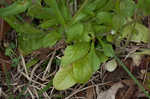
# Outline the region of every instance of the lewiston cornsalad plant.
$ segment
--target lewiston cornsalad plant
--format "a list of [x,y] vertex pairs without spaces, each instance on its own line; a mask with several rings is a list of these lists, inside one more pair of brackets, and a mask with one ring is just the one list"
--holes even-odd
[[[119,44],[122,39],[127,38],[127,41],[141,42],[148,43],[149,41],[149,31],[141,22],[140,17],[150,15],[150,0],[139,0],[136,4],[134,0],[80,0],[79,4],[73,3],[77,1],[75,0],[19,0],[15,0],[12,4],[4,8],[0,8],[0,15],[4,20],[8,22],[13,29],[15,29],[18,34],[18,40],[19,48],[24,55],[31,53],[36,50],[42,48],[51,47],[55,45],[59,40],[64,39],[67,44],[64,55],[61,59],[61,65],[59,70],[54,77],[53,82],[54,87],[58,90],[64,90],[71,87],[77,83],[85,83],[89,80],[93,73],[97,71],[100,67],[100,64],[115,56],[114,49],[113,51],[112,44],[119,46]],[[34,19],[39,19],[39,24],[29,23],[23,20],[20,15],[22,13]],[[3,6],[4,3],[0,1]]]

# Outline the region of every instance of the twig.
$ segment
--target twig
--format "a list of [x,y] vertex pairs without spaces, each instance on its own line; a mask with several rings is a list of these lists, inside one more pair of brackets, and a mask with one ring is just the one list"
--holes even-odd
[[31,96],[33,98],[31,99],[35,99],[35,98],[33,94],[29,88],[27,88],[27,90]]
[[19,72],[30,81],[37,84],[38,84],[42,86],[46,86],[36,81],[32,80],[29,76],[22,72]]
[[34,87],[33,89],[34,93],[36,97],[36,99],[39,99],[39,96],[37,91]]
[[28,73],[25,62],[23,55],[20,53],[21,58],[23,67],[25,71],[25,72],[28,76]]
[[56,51],[54,51],[50,59],[46,69],[44,73],[42,78],[45,79],[45,77],[48,71],[49,72],[50,72],[52,61],[56,53]]
[[71,99],[71,97],[79,92],[80,92],[92,87],[105,85],[110,83],[112,82],[105,82],[107,83],[102,83],[89,86],[81,89],[77,89],[77,90],[67,97],[64,99]]

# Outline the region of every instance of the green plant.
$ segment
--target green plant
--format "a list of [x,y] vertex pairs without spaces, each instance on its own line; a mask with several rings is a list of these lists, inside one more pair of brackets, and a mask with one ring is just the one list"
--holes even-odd
[[[53,82],[54,87],[59,90],[64,90],[72,86],[77,83],[84,83],[88,81],[94,72],[100,68],[100,64],[115,56],[114,51],[111,44],[116,44],[116,46],[119,46],[119,42],[124,38],[127,38],[128,41],[143,42],[147,43],[149,41],[148,37],[149,33],[148,29],[143,25],[141,24],[140,20],[141,16],[150,14],[149,10],[150,8],[149,6],[150,4],[149,0],[140,0],[137,4],[132,0],[79,0],[81,1],[79,5],[77,5],[78,11],[72,9],[68,7],[73,3],[73,0],[68,1],[66,0],[43,0],[45,6],[41,5],[41,0],[35,0],[34,2],[31,0],[19,0],[14,3],[6,8],[0,8],[0,16],[12,26],[18,33],[19,48],[24,55],[31,53],[31,52],[40,48],[51,47],[56,44],[57,41],[64,39],[68,45],[61,60],[61,65],[60,69],[55,76]],[[19,14],[26,11],[26,15],[39,20],[41,24],[30,24],[26,22],[23,22],[16,17],[16,15],[19,16]]]
[[20,56],[19,58],[14,51],[14,49],[17,47],[13,44],[15,43],[10,43],[8,47],[7,46],[5,50],[5,54],[7,57],[8,55],[11,60],[11,65],[12,67],[16,67],[18,64],[20,60]]

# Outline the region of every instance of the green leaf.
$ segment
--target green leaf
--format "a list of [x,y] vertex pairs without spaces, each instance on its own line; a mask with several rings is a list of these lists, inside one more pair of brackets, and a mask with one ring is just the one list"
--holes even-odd
[[[102,4],[104,5],[99,7],[97,4],[97,8],[99,8],[99,11],[109,11],[113,9],[115,5],[114,2],[114,0],[102,0]],[[100,1],[100,3],[101,3],[101,2]]]
[[5,16],[17,15],[18,14],[23,12],[32,4],[32,0],[23,0],[21,1],[19,0],[17,1],[11,5],[5,8],[0,8],[0,16],[4,17]]
[[88,16],[84,13],[82,11],[78,16],[73,19],[75,20],[72,20],[72,24],[74,24],[81,21]]
[[114,55],[114,51],[111,44],[101,41],[100,42],[102,46],[104,51],[104,55],[106,55],[108,57],[113,57]]
[[68,6],[67,8],[67,4],[66,0],[59,0],[58,5],[63,17],[64,17],[64,18],[66,22],[71,20],[72,17],[71,12],[70,13]]
[[38,4],[35,4],[33,5],[29,8],[27,13],[28,15],[38,19],[49,19],[54,17],[52,10],[53,9],[47,8],[45,8]]
[[101,36],[105,36],[102,34],[107,33],[110,31],[111,27],[104,25],[99,25],[95,24],[92,26],[95,33],[100,35]]
[[87,2],[89,3],[84,7],[82,11],[87,14],[90,15],[94,15],[94,10],[98,9],[105,5],[105,4],[107,0],[93,0],[95,1],[92,0],[91,2]]
[[98,57],[95,52],[94,44],[92,43],[91,49],[89,53],[84,57],[76,61],[72,64],[73,68],[73,76],[76,82],[80,83],[84,83],[88,81],[94,72],[95,72],[99,69],[100,65],[100,61]]
[[100,12],[96,15],[97,21],[95,21],[99,24],[105,24],[109,25],[112,24],[112,13],[108,12]]
[[96,55],[97,55],[100,62],[101,63],[102,63],[106,62],[109,58],[108,57],[104,55],[105,54],[99,51],[96,51]]
[[[108,0],[93,0],[95,1],[91,0],[91,2],[88,3],[83,10],[86,10],[86,12],[90,12],[94,10],[103,8],[107,3]],[[90,1],[90,0],[89,0],[89,1]]]
[[150,15],[150,0],[138,0],[138,2],[137,7],[143,11],[145,15]]
[[96,72],[100,67],[101,62],[99,58],[96,53],[93,42],[91,48],[89,55],[89,62],[92,62],[90,63],[92,68],[92,72]]
[[91,61],[90,62],[89,58],[87,54],[86,56],[82,58],[79,60],[78,60],[72,64],[73,66],[73,78],[74,78],[76,82],[80,83],[84,83],[88,81],[90,78],[93,72],[92,70]]
[[[132,0],[121,0],[120,5],[120,11],[121,15],[125,16],[126,17],[130,17],[134,15],[135,10],[136,6],[134,1]],[[143,0],[139,0],[141,1]]]
[[47,29],[52,27],[53,26],[57,25],[57,23],[58,23],[56,19],[49,19],[51,20],[47,20],[41,23],[38,27],[39,27],[43,29]]
[[47,34],[43,34],[39,33],[41,34],[35,34],[37,33],[31,34],[25,33],[19,36],[19,47],[23,52],[24,54],[28,54],[35,50],[39,49],[40,48],[52,47],[55,43],[56,45],[56,43],[59,39],[60,41],[61,35],[57,33],[54,31],[52,32]]
[[58,90],[64,90],[71,87],[75,84],[76,84],[76,82],[72,77],[72,66],[68,65],[70,66],[66,66],[65,68],[60,68],[58,72],[56,74],[53,80],[53,86]]
[[[148,43],[149,42],[150,32],[148,28],[141,24],[137,23],[136,23],[135,27],[134,27],[130,25],[124,28],[122,32],[122,36],[121,34],[120,38],[126,38],[131,34],[132,34],[131,37],[131,39],[129,40],[136,42],[143,42]],[[136,33],[134,33],[133,29],[137,30],[136,31]]]
[[76,41],[80,40],[79,36],[80,38],[84,30],[84,25],[80,23],[76,23],[78,24],[73,24],[71,27],[70,25],[66,31],[67,39],[68,42],[74,41]]
[[35,34],[43,34],[44,32],[43,31],[38,29],[34,27],[33,26],[32,24],[24,23],[22,23],[18,20],[17,19],[15,16],[10,16],[2,18],[10,25],[10,26],[16,30],[16,32],[21,33]]
[[84,24],[84,27],[87,27],[83,29],[85,30],[83,31],[81,36],[79,37],[82,37],[78,40],[84,42],[89,42],[93,39],[91,38],[94,37],[94,33],[91,23],[88,23]]
[[46,48],[47,47],[51,47],[56,44],[57,41],[61,39],[61,34],[56,32],[57,31],[52,31],[54,32],[48,33],[44,38],[43,37],[41,41],[43,42],[40,44],[44,45],[42,47]]
[[61,34],[54,32],[56,31],[51,31],[51,33],[47,33],[47,34],[43,31],[34,27],[32,24],[25,23],[23,24],[18,21],[14,16],[9,16],[11,17],[5,17],[4,19],[18,32],[19,32],[18,38],[19,42],[19,47],[23,52],[24,54],[28,54],[35,50],[36,50],[42,47],[50,47],[54,45],[57,41],[61,39]]
[[60,10],[56,1],[57,0],[44,0],[46,3],[48,5],[52,8],[55,13],[54,13],[56,17],[56,18],[60,24],[62,24],[65,28],[65,24],[66,24],[63,16],[62,15],[61,11]]
[[73,63],[74,62],[85,56],[88,52],[90,47],[89,44],[90,43],[82,42],[80,43],[78,43],[73,45],[67,46],[66,50],[65,48],[64,56],[62,57],[61,64],[62,66],[66,66]]
[[114,15],[112,19],[112,23],[113,29],[117,31],[125,24],[126,20],[124,16],[118,15]]

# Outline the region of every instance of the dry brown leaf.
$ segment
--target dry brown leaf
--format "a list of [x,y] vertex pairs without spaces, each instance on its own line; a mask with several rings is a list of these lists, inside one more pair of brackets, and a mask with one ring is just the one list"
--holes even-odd
[[116,95],[115,99],[147,99],[144,94],[140,89],[135,83],[133,80],[124,80],[122,81],[121,81],[124,86],[123,88],[119,89],[119,90]]
[[103,92],[98,95],[97,99],[115,99],[116,94],[119,89],[123,87],[123,85],[120,81],[119,83],[114,84],[111,88],[106,91]]

